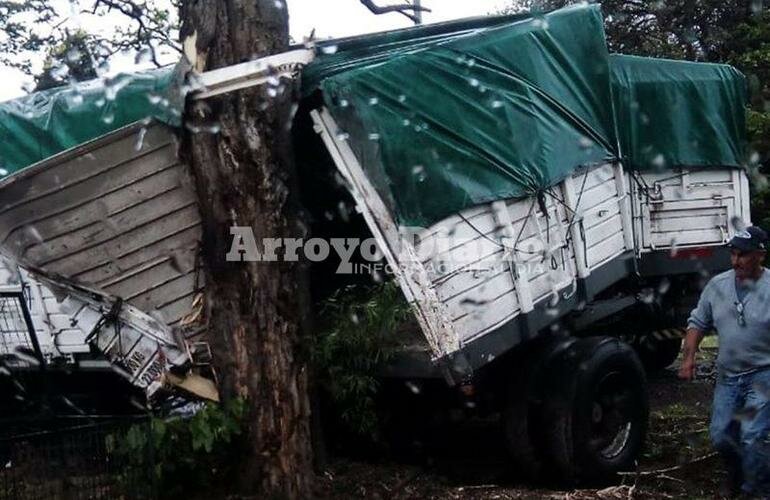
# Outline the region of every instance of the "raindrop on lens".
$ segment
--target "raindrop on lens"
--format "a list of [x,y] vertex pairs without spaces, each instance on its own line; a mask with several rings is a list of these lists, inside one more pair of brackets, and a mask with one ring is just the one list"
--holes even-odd
[[420,394],[421,390],[421,388],[415,383],[411,381],[408,381],[404,383],[406,384],[406,385],[413,394]]
[[335,54],[338,50],[338,46],[336,45],[331,45],[329,46],[325,46],[321,48],[322,53],[332,55],[330,54]]
[[134,145],[134,149],[135,151],[139,151],[142,149],[144,140],[147,130],[145,127],[142,127],[137,134],[137,138]]
[[418,182],[422,182],[426,179],[426,175],[424,166],[422,165],[417,165],[412,168],[412,175],[413,175],[417,178]]

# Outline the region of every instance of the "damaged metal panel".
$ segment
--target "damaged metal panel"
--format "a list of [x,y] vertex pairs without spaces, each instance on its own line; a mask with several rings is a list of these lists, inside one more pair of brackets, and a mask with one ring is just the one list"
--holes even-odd
[[176,324],[190,311],[195,295],[202,287],[197,258],[201,232],[201,221],[195,190],[186,165],[178,161],[176,139],[170,128],[157,122],[146,124],[140,122],[41,162],[0,182],[0,250],[24,266],[44,270],[97,288],[117,297],[170,325]]

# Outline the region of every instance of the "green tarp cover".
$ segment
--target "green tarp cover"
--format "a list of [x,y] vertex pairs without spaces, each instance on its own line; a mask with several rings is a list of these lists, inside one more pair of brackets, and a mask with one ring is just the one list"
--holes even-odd
[[621,149],[626,163],[637,170],[663,169],[681,166],[739,166],[743,164],[746,139],[745,108],[746,102],[746,86],[744,75],[728,65],[687,62],[619,55],[611,55],[611,62],[613,91]]
[[[412,49],[401,47],[384,59],[361,65],[351,61],[346,72],[319,66],[312,71],[333,73],[319,83],[327,106],[348,135],[347,139],[367,174],[402,225],[426,226],[462,209],[493,200],[529,195],[555,184],[580,166],[617,158],[607,47],[605,42],[602,17],[598,6],[580,6],[563,9],[540,17],[529,17],[434,40],[414,40]],[[339,67],[341,56],[334,54],[333,66]]]
[[175,68],[163,68],[158,70],[131,74],[122,74],[108,79],[91,81],[39,92],[0,104],[0,178],[65,150],[106,134],[126,125],[145,118],[152,117],[177,127],[181,122],[181,101],[172,96],[179,94]]

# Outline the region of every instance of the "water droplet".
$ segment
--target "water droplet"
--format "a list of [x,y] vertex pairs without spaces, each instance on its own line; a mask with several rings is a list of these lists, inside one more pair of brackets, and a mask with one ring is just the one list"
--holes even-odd
[[404,103],[406,100],[407,99],[405,95],[402,94],[398,96],[398,100],[400,103]]
[[753,166],[759,165],[761,157],[757,151],[752,151],[752,152],[749,159],[749,164]]
[[676,256],[678,252],[678,241],[676,235],[671,238],[670,244],[670,248],[669,253],[671,257],[676,257]]
[[162,97],[160,95],[149,93],[151,94],[147,94],[148,99],[151,104],[155,105],[159,103],[161,101]]
[[323,46],[321,49],[322,53],[332,55],[330,54],[335,54],[338,50],[338,46],[336,45],[331,45],[327,46]]
[[380,134],[376,133],[370,133],[368,136],[369,139],[375,141],[376,141],[380,139]]
[[646,304],[652,304],[655,300],[655,291],[651,288],[648,287],[641,290],[638,295],[639,300]]
[[467,61],[468,68],[469,67],[474,67],[476,63],[474,59],[470,58]]
[[584,136],[581,136],[579,140],[579,145],[582,149],[586,149],[591,148],[594,144],[594,142],[588,138]]
[[665,158],[662,154],[658,154],[651,160],[651,164],[657,168],[660,169],[664,168],[666,166],[666,162]]
[[135,151],[139,151],[142,149],[144,140],[147,130],[145,127],[142,127],[137,134],[137,136],[136,140],[134,144],[134,149]]
[[31,225],[30,225],[28,226],[27,227],[27,231],[32,238],[38,243],[43,243],[43,238],[35,227]]
[[379,99],[376,97],[371,97],[368,102],[369,102],[369,105],[376,105],[379,103]]
[[338,132],[336,136],[338,140],[344,141],[348,140],[350,136],[348,133],[344,132]]
[[284,9],[285,7],[285,5],[283,1],[281,0],[275,0],[274,4],[277,9]]
[[660,295],[665,295],[669,290],[671,286],[671,281],[667,278],[663,278],[659,284],[657,289],[657,293]]
[[148,47],[140,50],[136,53],[135,58],[135,64],[142,64],[146,63],[150,61],[152,57],[152,50]]
[[494,110],[503,106],[503,102],[499,100],[493,100],[491,104],[491,106]]
[[73,47],[67,51],[66,58],[69,62],[74,63],[78,63],[82,56],[82,54],[77,48]]
[[4,168],[0,168],[0,176],[5,176],[9,174],[8,170]]
[[341,218],[345,223],[349,222],[349,210],[347,205],[346,205],[344,201],[340,201],[337,206],[337,210]]
[[349,101],[346,99],[341,99],[339,103],[340,107],[345,108],[349,106]]
[[62,81],[66,79],[69,72],[69,66],[62,64],[54,67],[50,70],[51,76],[57,80]]
[[110,113],[103,115],[102,120],[105,124],[111,124],[114,122],[114,118],[115,118],[114,114],[110,112]]
[[406,381],[405,384],[413,394],[420,394],[421,392],[421,388],[415,383],[411,381]]
[[478,87],[480,82],[479,81],[478,79],[474,78],[470,78],[469,80],[469,84],[473,87]]
[[358,315],[354,312],[352,314],[351,312],[350,318],[353,323],[353,324],[358,325],[360,322]]
[[418,182],[422,182],[426,179],[427,175],[425,172],[425,169],[423,165],[417,165],[412,168],[412,175],[413,175],[417,178]]

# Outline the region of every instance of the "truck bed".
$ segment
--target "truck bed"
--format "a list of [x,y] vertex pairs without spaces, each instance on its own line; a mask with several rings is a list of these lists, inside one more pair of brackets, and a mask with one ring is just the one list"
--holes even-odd
[[[720,249],[741,224],[750,224],[748,182],[745,172],[736,168],[684,169],[648,174],[626,172],[618,162],[583,167],[539,196],[498,201],[466,209],[414,234],[407,228],[400,228],[368,179],[330,114],[323,111],[312,113],[317,129],[393,270],[406,297],[412,304],[435,361],[443,361],[450,379],[459,380],[519,343],[529,338],[613,284],[637,272],[648,258],[672,257],[692,249]],[[692,268],[674,261],[664,273],[692,272]],[[657,264],[644,266],[653,273]],[[718,261],[710,261],[709,266],[719,266]]]

